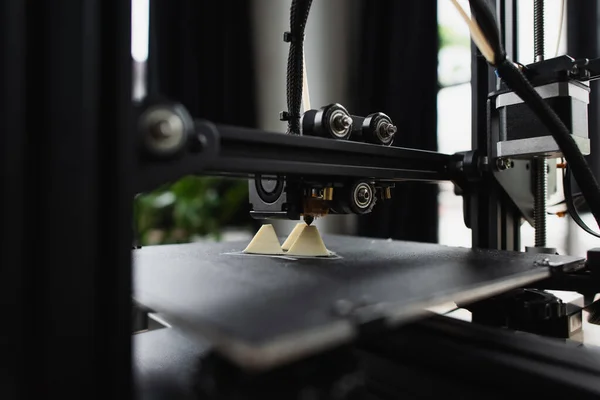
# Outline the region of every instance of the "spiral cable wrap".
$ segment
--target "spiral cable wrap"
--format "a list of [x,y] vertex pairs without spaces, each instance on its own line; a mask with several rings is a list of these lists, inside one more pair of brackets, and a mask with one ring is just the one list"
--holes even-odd
[[288,114],[288,133],[300,135],[300,113],[302,100],[303,84],[303,68],[304,48],[303,48],[306,25],[313,0],[293,0],[290,12],[290,45],[288,58],[286,87]]

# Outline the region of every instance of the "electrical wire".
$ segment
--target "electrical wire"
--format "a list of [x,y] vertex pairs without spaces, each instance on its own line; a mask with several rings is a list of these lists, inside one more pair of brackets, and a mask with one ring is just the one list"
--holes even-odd
[[[481,31],[476,22],[469,19],[456,0],[452,0],[452,2],[468,25],[474,42],[489,63],[497,68],[496,70],[499,76],[528,106],[550,132],[570,166],[575,179],[579,182],[582,193],[596,221],[600,227],[600,187],[584,157],[578,147],[570,132],[551,107],[544,101],[518,67],[511,61],[506,58],[506,54],[500,45],[498,51],[489,57],[489,41],[484,37],[480,37]],[[483,18],[480,21],[486,24],[486,32],[499,31],[495,20]],[[473,9],[483,10],[482,0],[470,0]]]
[[[500,56],[503,52],[499,33],[494,15],[487,1],[482,2],[478,1],[470,1],[470,5],[473,18],[478,24],[485,37],[489,42],[495,54]],[[496,62],[501,61],[496,59]]]
[[302,99],[302,103],[303,111],[305,112],[311,109],[311,107],[309,89],[307,73],[306,63],[304,55],[303,56],[303,84]]
[[290,45],[289,50],[287,70],[287,80],[286,84],[288,115],[287,114],[288,126],[288,133],[300,135],[300,116],[304,87],[304,47],[303,49],[305,29],[312,2],[312,0],[292,0],[290,11],[290,29],[288,41]]
[[559,25],[559,29],[558,34],[555,51],[555,57],[558,56],[563,30],[564,23],[564,19],[566,4],[565,0],[561,0],[560,16]]
[[489,42],[488,42],[476,21],[472,20],[460,5],[457,0],[450,0],[459,13],[462,18],[468,26],[474,43],[475,43],[486,60],[491,64],[495,64],[495,54],[493,49]]
[[567,211],[575,223],[583,230],[587,233],[600,239],[600,234],[591,229],[581,218],[575,204],[574,197],[572,193],[571,181],[570,176],[571,174],[567,165],[564,171],[563,176],[563,189]]

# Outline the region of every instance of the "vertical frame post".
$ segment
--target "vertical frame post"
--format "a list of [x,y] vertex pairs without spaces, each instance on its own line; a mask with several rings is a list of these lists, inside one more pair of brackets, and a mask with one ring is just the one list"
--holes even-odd
[[[465,199],[465,218],[472,230],[472,246],[476,248],[485,248],[507,250],[520,250],[520,231],[521,217],[519,212],[494,178],[492,172],[487,172],[480,184]],[[492,147],[496,144],[492,141],[489,117],[489,111],[488,94],[496,89],[496,76],[476,47],[472,44],[472,148],[478,151],[480,157],[490,157],[492,153]],[[498,19],[504,46],[513,61],[517,53],[516,16],[516,2],[512,0],[490,0],[490,4]]]
[[134,155],[131,122],[131,58],[130,47],[131,5],[129,1],[111,0],[55,0],[26,2],[17,0],[5,0],[0,6],[2,83],[0,111],[5,123],[0,139],[2,198],[1,284],[0,301],[6,314],[3,318],[7,323],[2,335],[2,362],[7,364],[7,383],[0,385],[9,398],[73,397],[130,398],[132,394],[130,340],[131,305],[131,212],[130,173]]

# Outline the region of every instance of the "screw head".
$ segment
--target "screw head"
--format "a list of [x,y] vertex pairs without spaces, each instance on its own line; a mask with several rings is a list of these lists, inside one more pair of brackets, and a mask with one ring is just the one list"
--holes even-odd
[[368,203],[370,200],[370,194],[366,187],[362,187],[358,190],[357,195],[357,199],[360,204]]
[[333,134],[337,137],[342,138],[346,136],[350,132],[353,122],[352,118],[348,114],[341,110],[335,110],[332,114],[330,118],[330,127]]
[[354,187],[352,195],[352,202],[357,209],[361,211],[367,210],[374,204],[375,198],[375,194],[372,187],[368,183],[364,182],[360,182]]
[[188,124],[186,127],[185,116],[177,107],[172,107],[164,105],[150,107],[139,117],[139,129],[144,137],[144,144],[148,152],[157,156],[168,156],[173,154],[183,148],[187,142]]
[[377,124],[374,129],[374,132],[376,136],[377,140],[375,143],[385,145],[391,145],[394,137],[398,130],[398,129],[390,120],[386,119],[382,119],[377,122]]
[[344,129],[345,129],[349,128],[352,124],[352,118],[347,115],[345,115],[340,119],[341,121],[340,123],[343,128]]
[[171,125],[168,120],[162,120],[157,122],[151,127],[150,131],[153,137],[157,139],[164,139],[169,137],[173,135],[173,130]]
[[502,171],[505,170],[512,168],[514,166],[514,162],[508,158],[498,158],[496,162],[497,168]]
[[335,115],[334,121],[335,127],[341,131],[344,131],[348,129],[352,124],[352,119],[350,116],[340,113],[339,113]]
[[397,127],[394,125],[390,123],[385,122],[380,124],[379,128],[379,132],[382,138],[386,138],[386,139],[395,135],[397,131]]
[[394,136],[397,132],[397,127],[394,125],[391,124],[387,126],[386,131],[389,136]]

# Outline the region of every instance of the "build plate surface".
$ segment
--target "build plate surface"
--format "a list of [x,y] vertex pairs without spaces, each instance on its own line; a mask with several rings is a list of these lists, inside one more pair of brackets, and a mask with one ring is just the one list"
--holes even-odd
[[249,369],[266,369],[310,355],[352,341],[370,321],[393,327],[422,315],[425,308],[451,301],[462,302],[480,299],[548,277],[552,268],[576,269],[583,265],[582,258],[448,247],[439,245],[352,237],[324,235],[324,240],[329,249],[337,253],[342,258],[318,260],[237,255],[225,253],[238,252],[246,246],[246,242],[202,243],[145,247],[134,251],[134,298],[141,304],[156,312],[191,338],[208,339],[218,351],[240,366]]

